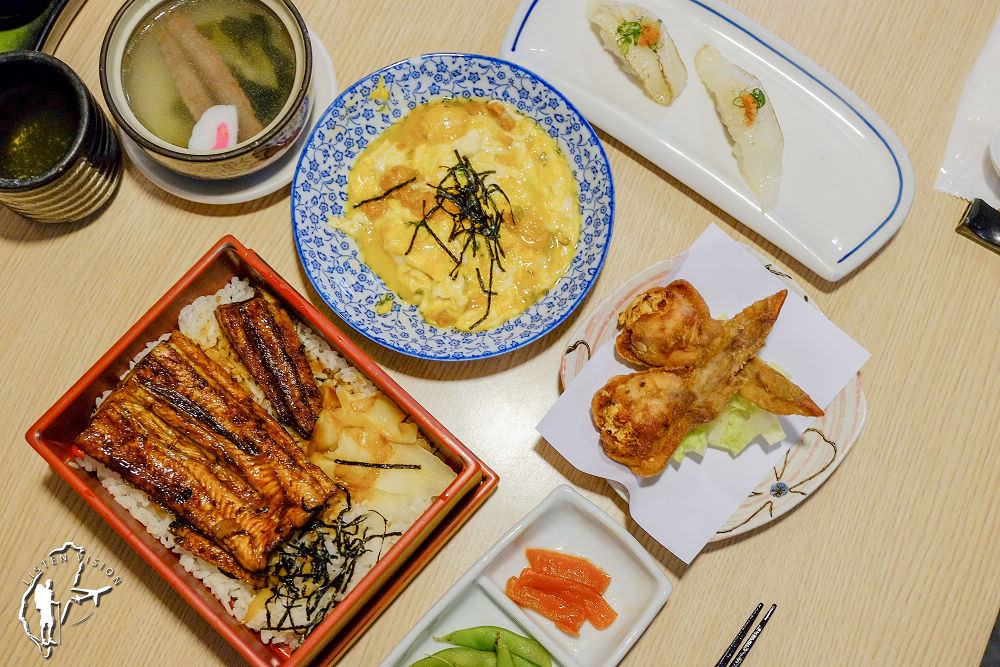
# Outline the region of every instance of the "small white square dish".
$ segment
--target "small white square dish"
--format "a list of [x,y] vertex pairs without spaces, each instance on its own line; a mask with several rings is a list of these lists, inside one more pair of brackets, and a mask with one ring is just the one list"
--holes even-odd
[[[434,639],[459,629],[487,625],[498,626],[535,639],[549,651],[554,665],[565,667],[604,667],[618,664],[666,602],[672,587],[656,562],[624,528],[568,485],[561,485],[510,529],[427,613],[382,662],[382,667],[404,667],[450,646]],[[504,592],[508,578],[519,575],[527,565],[526,548],[548,549],[586,558],[609,574],[612,580],[604,596],[618,616],[609,628],[598,630],[588,623],[580,631],[579,637],[574,637],[560,630],[548,619],[533,611],[523,609],[510,600]]]

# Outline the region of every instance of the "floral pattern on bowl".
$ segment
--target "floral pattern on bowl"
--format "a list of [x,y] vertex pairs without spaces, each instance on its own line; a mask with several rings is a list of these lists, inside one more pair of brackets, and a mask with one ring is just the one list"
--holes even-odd
[[[302,152],[292,187],[292,225],[298,254],[310,282],[331,309],[359,332],[386,347],[416,357],[439,360],[471,360],[505,353],[527,344],[558,326],[579,304],[595,280],[604,262],[613,227],[614,191],[610,167],[596,133],[564,96],[544,81],[522,67],[494,58],[462,54],[428,54],[393,64],[366,76],[345,90],[321,116]],[[347,198],[348,173],[359,155],[370,142],[417,105],[441,97],[469,97],[497,99],[509,103],[544,127],[557,141],[567,157],[579,187],[583,223],[578,250],[564,277],[540,300],[523,313],[493,329],[472,334],[434,327],[424,320],[417,307],[395,298],[388,314],[375,313],[390,292],[379,277],[363,262],[354,240],[326,223],[330,217],[342,215]],[[373,94],[382,83],[389,96]]]

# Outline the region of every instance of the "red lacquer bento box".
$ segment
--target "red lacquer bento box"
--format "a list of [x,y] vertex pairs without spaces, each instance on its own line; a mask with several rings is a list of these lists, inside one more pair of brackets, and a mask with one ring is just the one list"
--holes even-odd
[[[185,274],[124,336],[33,425],[26,436],[29,443],[70,486],[74,489],[237,650],[253,665],[290,667],[314,661],[325,664],[335,661],[434,555],[497,486],[497,476],[318,311],[252,251],[231,236],[225,236]],[[234,277],[245,279],[273,294],[293,316],[308,324],[412,418],[458,476],[295,651],[263,643],[259,635],[232,617],[204,585],[181,566],[176,555],[168,550],[104,489],[95,476],[70,464],[77,454],[71,440],[88,425],[97,397],[117,384],[132,360],[149,342],[176,328],[179,311],[199,296],[216,293]]]

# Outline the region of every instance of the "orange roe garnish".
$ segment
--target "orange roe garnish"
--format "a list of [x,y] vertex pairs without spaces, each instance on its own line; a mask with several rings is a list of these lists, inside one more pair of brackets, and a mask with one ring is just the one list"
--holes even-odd
[[743,103],[745,121],[747,125],[751,125],[755,121],[757,108],[757,104],[752,95],[748,91],[741,94],[742,105]]
[[638,46],[647,47],[654,47],[660,40],[660,29],[658,23],[646,23],[642,25],[640,35],[638,41]]

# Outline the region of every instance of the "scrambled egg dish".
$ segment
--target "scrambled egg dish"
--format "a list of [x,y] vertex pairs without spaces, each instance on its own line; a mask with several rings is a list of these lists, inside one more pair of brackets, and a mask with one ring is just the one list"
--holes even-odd
[[556,142],[539,124],[503,102],[477,99],[438,99],[416,107],[365,148],[352,168],[348,179],[348,200],[343,217],[329,222],[355,239],[364,260],[396,295],[418,307],[425,320],[436,326],[474,332],[496,327],[524,311],[545,295],[566,271],[575,254],[582,223],[577,185],[569,165]]

